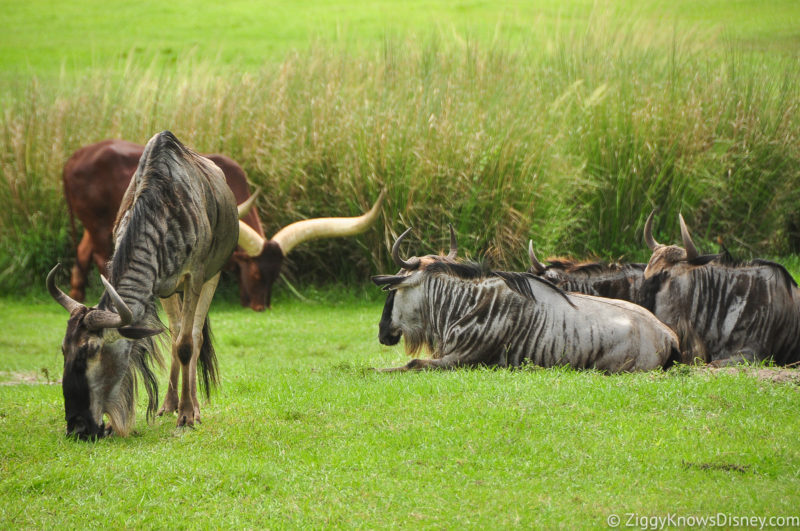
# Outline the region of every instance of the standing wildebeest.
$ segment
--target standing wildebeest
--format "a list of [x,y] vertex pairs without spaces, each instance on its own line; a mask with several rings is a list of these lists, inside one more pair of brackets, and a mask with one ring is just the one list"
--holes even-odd
[[[183,146],[169,131],[156,134],[147,144],[137,169],[123,198],[114,231],[115,250],[110,263],[110,279],[101,277],[106,289],[97,306],[89,308],[66,295],[54,285],[57,265],[46,278],[49,293],[71,314],[63,344],[64,361],[63,389],[68,433],[84,438],[101,437],[109,430],[123,436],[129,434],[134,418],[137,369],[149,394],[148,417],[155,411],[158,385],[150,368],[151,361],[162,362],[152,336],[162,331],[155,305],[155,297],[160,297],[167,316],[172,337],[172,363],[168,390],[160,413],[178,410],[178,425],[192,425],[199,420],[199,405],[196,394],[196,369],[199,362],[207,393],[211,384],[216,382],[216,360],[211,342],[207,314],[222,268],[236,246],[239,225],[234,197],[218,166]],[[179,370],[183,377],[179,401],[177,390]],[[106,431],[103,421],[104,413],[109,415],[110,427]]]
[[425,346],[434,359],[414,359],[405,366],[390,370],[413,370],[481,365],[518,366],[527,361],[545,367],[567,365],[577,368],[594,368],[610,372],[644,370],[668,366],[678,353],[677,336],[648,311],[632,303],[580,294],[568,294],[547,281],[528,273],[491,272],[481,265],[458,263],[449,257],[427,256],[403,260],[399,255],[399,245],[408,230],[395,241],[391,255],[401,270],[397,275],[372,277],[373,282],[389,291],[379,326],[379,339],[382,344],[395,345],[403,335],[407,353],[411,356]]
[[[74,218],[78,218],[84,226],[84,234],[77,248],[77,259],[72,271],[70,297],[83,302],[88,272],[93,261],[102,275],[107,275],[106,264],[112,252],[112,228],[124,193],[137,167],[144,149],[141,145],[121,140],[106,140],[80,148],[66,162],[63,171],[64,191],[72,225],[73,239],[77,239]],[[239,283],[241,304],[260,312],[270,306],[271,288],[278,276],[283,259],[289,249],[280,243],[289,227],[279,232],[273,240],[266,240],[260,219],[254,208],[243,216],[241,225],[248,235],[245,249],[236,249],[227,265],[234,271]],[[307,220],[291,225],[295,235],[302,234],[302,238],[293,237],[292,247],[308,239],[350,235],[365,231],[378,216],[380,200],[369,214],[349,223],[344,231],[337,232],[335,223],[327,228],[317,220]],[[234,161],[223,155],[207,155],[223,172],[237,202],[242,203],[251,195],[244,170]],[[308,230],[310,224],[316,230]]]
[[[108,276],[106,265],[112,253],[112,231],[122,198],[138,165],[145,146],[121,140],[106,140],[79,148],[64,164],[63,177],[64,193],[70,217],[73,241],[76,241],[75,216],[80,220],[85,230],[76,250],[76,262],[72,269],[70,296],[78,301],[84,301],[87,278],[92,263],[96,264],[100,274]],[[228,265],[238,276],[242,306],[249,306],[257,311],[263,310],[265,294],[258,291],[259,283],[254,278],[250,267],[253,260],[240,250],[231,257]],[[204,155],[212,161],[223,171],[226,181],[238,203],[244,202],[251,194],[244,171],[237,163],[228,157],[218,154]],[[241,219],[257,232],[264,234],[258,215],[253,208]]]
[[645,241],[653,253],[645,271],[645,281],[639,302],[676,331],[680,340],[683,360],[687,364],[697,360],[723,365],[744,361],[771,359],[779,365],[800,361],[800,312],[797,307],[797,285],[783,266],[764,260],[734,262],[727,253],[701,256],[695,247],[682,216],[679,217],[684,247],[660,244],[652,237],[652,212],[646,223],[644,233]]
[[531,264],[528,272],[546,279],[567,292],[575,292],[602,297],[636,302],[644,279],[644,271],[647,264],[629,263],[577,262],[572,260],[562,259],[548,259],[548,265],[541,264],[537,259],[533,250],[532,241],[529,241],[528,253]]

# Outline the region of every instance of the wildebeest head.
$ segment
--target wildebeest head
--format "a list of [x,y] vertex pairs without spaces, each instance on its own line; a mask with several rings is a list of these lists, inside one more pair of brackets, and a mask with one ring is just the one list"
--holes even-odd
[[280,273],[283,260],[293,248],[302,243],[313,239],[350,236],[362,233],[377,220],[386,191],[382,191],[379,197],[370,210],[361,216],[356,217],[318,218],[299,221],[282,228],[269,240],[240,220],[239,245],[245,252],[235,252],[234,257],[240,270],[240,282],[247,284],[247,288],[241,291],[242,305],[247,305],[257,311],[261,311],[271,306],[271,289]]
[[410,352],[415,350],[419,342],[408,336],[408,331],[419,329],[420,312],[418,311],[423,295],[420,290],[413,289],[421,284],[423,271],[430,265],[438,261],[453,262],[457,254],[457,243],[455,233],[451,224],[450,229],[450,249],[448,255],[429,255],[404,259],[400,257],[400,244],[412,229],[408,229],[398,237],[393,246],[391,252],[393,260],[401,269],[394,275],[377,275],[372,277],[372,281],[384,290],[389,292],[383,310],[379,326],[379,340],[381,344],[392,346],[398,343],[405,329],[406,335],[406,349]]
[[646,221],[644,229],[644,235],[645,243],[652,252],[652,254],[644,273],[645,278],[648,279],[662,272],[675,267],[681,264],[686,264],[691,261],[698,259],[700,256],[692,240],[684,220],[680,213],[679,216],[683,246],[667,245],[660,244],[653,238],[652,231],[652,223],[655,211],[651,212]]
[[[132,313],[105,277],[100,276],[107,292],[97,307],[88,307],[74,300],[60,290],[55,283],[55,276],[61,265],[56,265],[47,276],[46,285],[51,296],[70,313],[62,348],[64,363],[62,382],[67,425],[66,433],[84,439],[100,438],[112,431],[124,435],[129,432],[134,415],[136,384],[135,368],[143,375],[153,409],[156,382],[153,375],[136,354],[137,341],[158,334],[163,330],[130,326]],[[110,301],[116,311],[107,308],[106,300]],[[105,426],[104,415],[109,416],[109,427]]]

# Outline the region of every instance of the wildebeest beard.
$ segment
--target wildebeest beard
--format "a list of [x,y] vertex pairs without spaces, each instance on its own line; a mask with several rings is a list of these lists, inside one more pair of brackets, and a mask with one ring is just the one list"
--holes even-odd
[[379,340],[381,344],[392,346],[397,344],[400,340],[401,334],[392,334],[391,329],[392,313],[394,305],[395,291],[389,291],[384,307],[379,325]]

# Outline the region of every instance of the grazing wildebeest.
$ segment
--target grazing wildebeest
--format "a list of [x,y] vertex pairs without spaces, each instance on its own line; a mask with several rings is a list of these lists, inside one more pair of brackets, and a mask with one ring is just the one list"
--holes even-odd
[[[145,146],[122,140],[105,140],[80,148],[68,159],[63,168],[63,182],[65,198],[70,216],[72,236],[76,246],[76,262],[72,269],[70,297],[80,302],[84,301],[87,278],[93,262],[97,266],[99,273],[108,277],[107,263],[113,251],[112,231],[122,198],[138,165]],[[239,282],[241,303],[257,311],[264,310],[265,292],[253,275],[252,265],[255,261],[242,251],[238,249],[228,262],[228,268],[234,272]],[[236,162],[226,156],[218,154],[203,155],[210,159],[223,171],[226,181],[238,203],[242,203],[251,196],[245,172]],[[263,229],[256,210],[252,209],[241,219],[254,230],[263,235]],[[75,217],[82,223],[84,230],[81,240],[78,244]]]
[[[110,278],[101,277],[106,290],[96,307],[87,307],[64,294],[55,284],[56,266],[47,277],[47,287],[54,299],[71,313],[62,347],[64,356],[63,390],[68,433],[83,438],[100,437],[111,431],[122,436],[129,434],[134,419],[137,372],[142,377],[149,396],[148,417],[154,413],[158,396],[157,385],[151,366],[153,361],[161,363],[161,358],[152,337],[163,330],[157,315],[154,297],[160,297],[167,317],[172,338],[172,363],[168,390],[160,413],[178,411],[178,426],[191,425],[200,420],[196,389],[196,370],[199,363],[207,393],[210,385],[216,382],[216,359],[211,343],[207,314],[222,268],[236,246],[239,225],[235,199],[220,169],[210,161],[185,147],[169,132],[165,131],[156,135],[148,142],[122,202],[114,231],[115,249],[109,265]],[[177,389],[179,370],[183,378],[179,401]],[[110,426],[105,430],[103,414],[109,415]]]
[[[63,171],[64,192],[71,220],[73,240],[77,240],[74,218],[78,218],[84,226],[83,236],[77,247],[76,263],[72,270],[70,296],[79,302],[84,300],[87,277],[93,261],[101,274],[108,276],[106,265],[112,251],[112,228],[124,193],[137,167],[144,149],[141,145],[121,140],[105,140],[84,147],[75,152],[65,164]],[[260,312],[270,305],[271,288],[279,274],[283,258],[288,249],[282,252],[265,238],[263,228],[256,210],[252,209],[242,217],[244,230],[255,235],[248,238],[248,251],[238,247],[231,257],[227,267],[233,271],[239,283],[241,305]],[[244,170],[235,161],[223,155],[211,154],[205,156],[219,166],[237,202],[242,203],[251,196]],[[350,235],[366,229],[377,217],[379,206],[370,211],[373,215],[363,220],[356,231],[339,234],[334,230],[322,231],[307,230],[308,224],[320,227],[317,220],[302,220],[300,227],[294,226],[295,233],[305,234],[305,238],[292,243],[296,245],[307,239]],[[267,243],[263,246],[251,243],[259,239]]]
[[676,331],[680,340],[683,363],[699,361],[721,365],[770,359],[780,365],[797,362],[800,358],[800,313],[797,306],[797,284],[781,264],[763,260],[736,263],[727,253],[701,256],[692,240],[683,218],[679,216],[683,247],[659,244],[652,236],[652,212],[645,225],[644,236],[652,255],[645,271],[645,280],[639,302]]
[[528,251],[531,264],[528,272],[546,279],[567,292],[575,292],[602,297],[636,302],[644,279],[644,272],[646,264],[630,263],[578,262],[566,259],[548,259],[548,264],[544,265],[538,261],[533,250],[532,241],[529,241]]
[[414,355],[424,346],[434,359],[414,359],[405,366],[389,370],[413,370],[481,365],[518,366],[526,361],[541,366],[569,365],[576,368],[593,368],[610,372],[645,370],[668,366],[678,354],[676,335],[645,309],[629,302],[578,294],[568,294],[549,282],[529,273],[494,272],[479,264],[457,262],[451,258],[431,255],[404,260],[399,255],[399,244],[409,232],[405,231],[396,241],[391,255],[401,269],[399,274],[375,276],[373,282],[389,291],[379,326],[379,339],[382,344],[394,346],[404,336],[407,354]]

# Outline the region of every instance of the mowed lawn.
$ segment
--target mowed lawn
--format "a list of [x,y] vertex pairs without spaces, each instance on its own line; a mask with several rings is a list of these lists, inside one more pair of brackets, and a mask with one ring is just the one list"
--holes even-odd
[[509,43],[515,46],[546,47],[557,35],[574,34],[578,40],[587,27],[610,26],[629,33],[633,26],[645,34],[666,36],[667,43],[698,33],[715,38],[720,44],[732,42],[746,50],[796,55],[800,44],[800,5],[793,0],[747,1],[708,0],[704,1],[678,0],[667,3],[650,0],[639,2],[610,2],[541,0],[508,2],[425,0],[394,1],[386,0],[334,2],[319,0],[284,2],[251,0],[180,2],[141,1],[133,3],[114,0],[100,3],[75,1],[31,0],[24,2],[0,0],[0,24],[4,28],[0,43],[0,73],[50,74],[84,72],[93,68],[136,62],[163,61],[168,64],[193,58],[255,70],[266,62],[283,59],[287,53],[316,46],[331,46],[356,53],[383,54],[387,42],[435,38],[446,44],[462,45],[468,42]]
[[721,514],[753,516],[795,516],[800,502],[800,448],[797,444],[800,389],[796,383],[759,380],[750,369],[726,374],[686,368],[660,373],[613,375],[557,369],[473,370],[380,375],[369,368],[399,365],[407,361],[401,347],[380,347],[376,337],[382,302],[367,291],[333,290],[304,301],[279,295],[273,310],[258,315],[227,300],[216,300],[211,311],[222,378],[220,388],[202,408],[203,422],[197,429],[176,429],[174,416],[145,423],[141,398],[135,435],[89,443],[65,438],[60,384],[61,345],[67,314],[44,295],[23,300],[0,299],[0,493],[0,527],[157,527],[406,527],[493,528],[603,526],[610,514],[707,516]]

